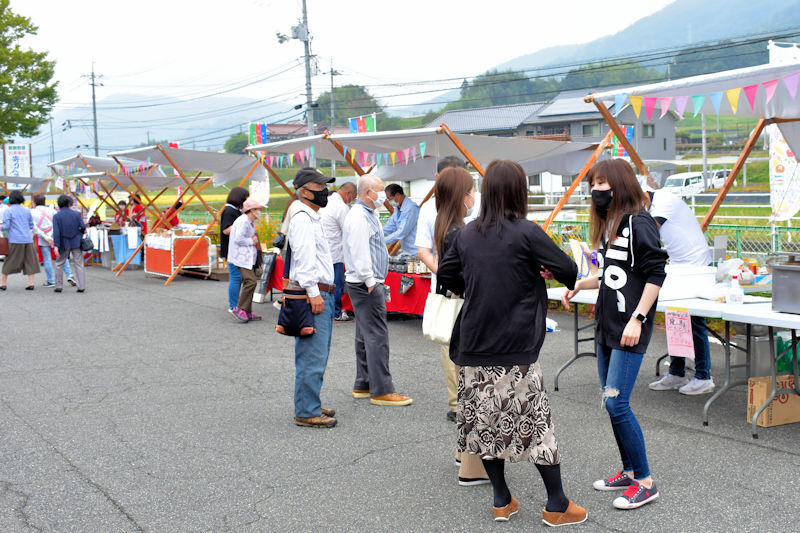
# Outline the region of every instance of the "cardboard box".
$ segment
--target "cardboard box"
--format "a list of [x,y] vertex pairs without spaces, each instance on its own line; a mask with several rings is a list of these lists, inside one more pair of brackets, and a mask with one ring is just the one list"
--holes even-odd
[[[792,392],[778,395],[761,414],[756,422],[759,427],[771,427],[800,421],[800,397]],[[747,423],[751,423],[752,418],[756,411],[766,400],[772,389],[771,377],[749,378],[748,391]],[[782,375],[777,377],[778,389],[789,388],[794,388],[794,375]]]

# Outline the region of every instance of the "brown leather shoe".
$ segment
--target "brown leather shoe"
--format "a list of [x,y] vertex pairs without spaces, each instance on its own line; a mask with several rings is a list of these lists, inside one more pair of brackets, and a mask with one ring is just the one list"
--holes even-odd
[[559,526],[577,524],[584,522],[588,516],[586,509],[577,505],[570,500],[567,510],[563,513],[542,511],[542,519],[544,524],[555,527]]
[[375,405],[394,406],[403,406],[411,404],[413,401],[410,397],[401,395],[395,392],[370,398],[370,402]]
[[366,390],[362,389],[353,389],[352,394],[353,398],[360,399],[369,398],[370,396],[370,392],[367,388]]
[[494,519],[496,521],[508,521],[510,517],[518,512],[519,508],[519,503],[517,499],[512,496],[511,501],[508,505],[499,508],[497,507],[493,507]]
[[335,415],[335,409],[331,409],[321,408],[321,414],[330,417],[334,417]]
[[321,414],[323,415],[305,418],[295,416],[295,424],[299,426],[318,428],[331,428],[336,426],[337,420],[334,418]]

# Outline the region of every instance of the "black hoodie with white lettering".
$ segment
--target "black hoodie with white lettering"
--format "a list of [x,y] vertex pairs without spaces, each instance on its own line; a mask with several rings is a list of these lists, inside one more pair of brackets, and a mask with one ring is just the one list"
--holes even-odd
[[603,242],[598,254],[600,283],[599,293],[596,310],[596,342],[614,349],[644,354],[650,341],[656,309],[656,302],[647,313],[647,321],[642,325],[641,334],[637,345],[623,347],[620,343],[624,329],[636,309],[647,283],[662,286],[666,275],[664,269],[668,254],[662,249],[657,224],[647,211],[643,210],[637,214],[623,216],[617,231],[616,238],[610,242]]

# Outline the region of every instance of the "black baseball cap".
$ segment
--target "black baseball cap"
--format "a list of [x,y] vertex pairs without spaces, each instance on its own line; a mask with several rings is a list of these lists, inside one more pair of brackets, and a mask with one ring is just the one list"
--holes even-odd
[[298,171],[293,181],[293,186],[297,189],[308,183],[314,182],[317,183],[330,183],[336,180],[332,177],[328,177],[324,175],[316,169],[311,167],[307,167]]

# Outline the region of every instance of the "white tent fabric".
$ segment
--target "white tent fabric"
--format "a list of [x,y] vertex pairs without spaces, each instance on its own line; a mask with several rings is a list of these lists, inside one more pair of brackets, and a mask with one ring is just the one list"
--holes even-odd
[[[147,176],[143,174],[134,174],[133,178],[144,190],[154,190],[166,188],[185,187],[186,183],[180,177],[166,176],[161,177],[153,176]],[[87,182],[102,181],[109,189],[117,183],[111,178],[107,172],[90,172],[65,176],[64,180],[75,179],[80,179]],[[130,176],[119,174],[114,174],[114,177],[121,183],[127,187],[134,187]],[[210,178],[200,178],[195,186],[198,187],[201,183]]]
[[7,184],[15,184],[24,185],[27,190],[34,192],[42,187],[47,182],[51,180],[47,179],[11,176],[0,176],[0,182]]
[[[78,155],[62,160],[49,163],[47,166],[57,172],[55,167],[66,167],[72,169],[86,170],[90,172],[102,172],[119,173],[119,164],[112,157],[105,157]],[[131,159],[119,158],[121,164],[127,168],[137,168],[142,165],[142,161]],[[144,166],[148,171],[152,165],[156,167],[150,174],[154,177],[165,177],[166,175],[161,168],[154,164]]]
[[[509,159],[520,162],[529,174],[547,171],[559,174],[576,174],[585,163],[596,145],[587,143],[473,135],[455,135],[465,148],[484,168],[494,159]],[[439,127],[418,129],[350,134],[331,135],[330,139],[340,143],[349,150],[372,154],[396,152],[425,143],[425,158],[418,152],[416,161],[409,161],[409,164],[382,164],[374,171],[384,179],[411,179],[434,176],[438,159],[447,156],[465,157],[449,138]],[[322,136],[313,136],[294,140],[251,146],[246,150],[280,154],[295,153],[315,145],[315,157],[322,159],[345,160],[333,146],[331,142]]]
[[[706,95],[699,112],[704,114],[715,115],[716,110],[710,94],[722,92],[723,96],[721,100],[719,114],[729,116],[763,118],[800,118],[800,100],[791,94],[790,89],[794,80],[794,75],[800,73],[800,63],[775,65],[762,65],[726,71],[652,84],[617,89],[594,94],[594,100],[615,101],[615,97],[626,97],[635,96],[660,98],[673,97],[670,103],[670,110],[677,110],[676,96],[689,96],[685,110],[686,114],[695,112],[692,96]],[[757,86],[752,109],[744,90],[738,92],[737,109],[734,113],[725,91]],[[762,84],[777,81],[773,95],[767,103],[767,88]],[[645,112],[644,105],[641,112]]]
[[[109,155],[120,156],[140,161],[149,161],[160,165],[171,166],[170,162],[161,150],[167,154],[182,171],[194,171],[213,172],[214,185],[222,185],[232,181],[240,181],[258,161],[251,156],[225,153],[200,151],[175,148],[151,146],[147,147],[109,153]],[[251,174],[250,180],[266,180],[266,170],[262,165],[258,164]]]

